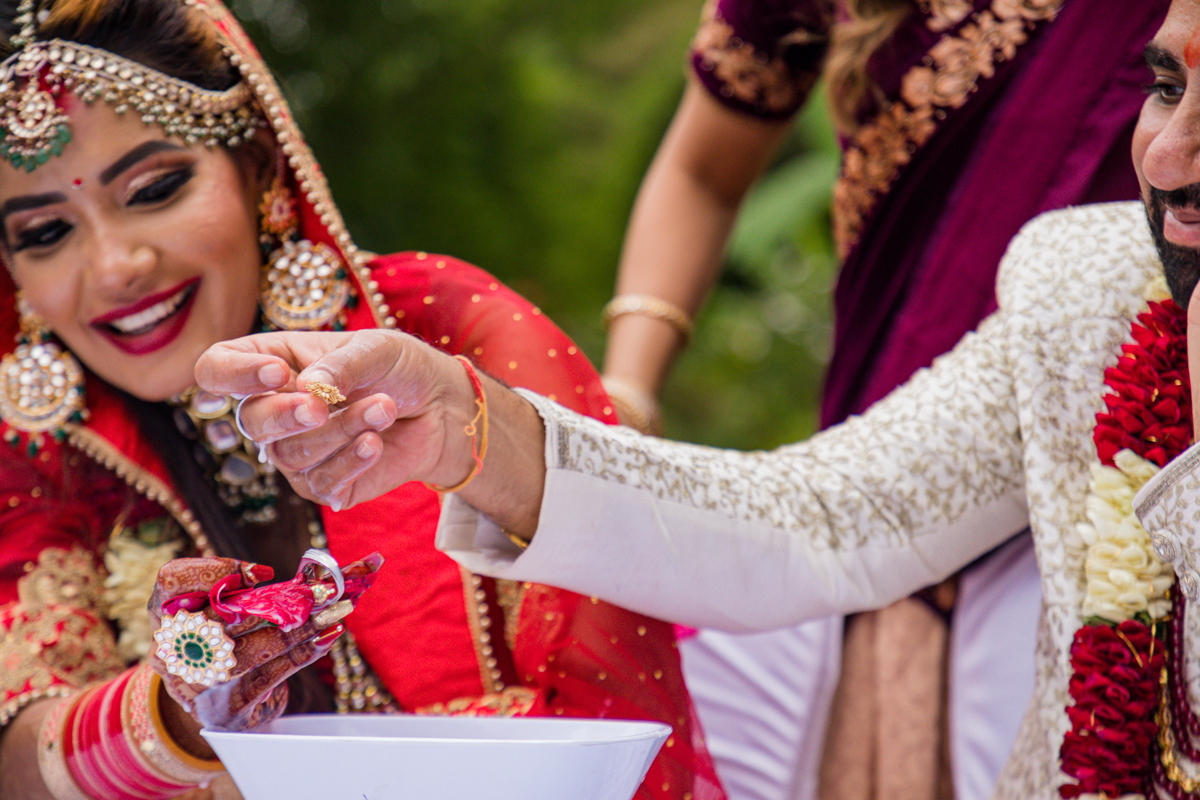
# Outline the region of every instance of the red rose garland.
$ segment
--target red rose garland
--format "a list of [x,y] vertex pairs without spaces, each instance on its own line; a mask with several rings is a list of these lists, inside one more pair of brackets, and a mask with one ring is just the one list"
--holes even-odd
[[[1075,705],[1067,709],[1071,724],[1060,751],[1063,771],[1078,782],[1060,787],[1060,796],[1069,799],[1087,795],[1113,798],[1131,794],[1157,795],[1156,785],[1164,782],[1158,762],[1156,714],[1162,697],[1160,681],[1166,664],[1166,626],[1141,614],[1117,624],[1094,616],[1076,634],[1069,654],[1073,671],[1068,688]],[[1186,318],[1181,308],[1170,299],[1150,306],[1132,325],[1133,342],[1122,346],[1122,357],[1104,375],[1110,392],[1104,399],[1107,411],[1098,413],[1094,439],[1101,463],[1112,468],[1117,454],[1126,449],[1161,468],[1189,446],[1193,434],[1186,350]],[[1184,797],[1180,787],[1169,782],[1164,786],[1173,797]],[[1181,597],[1176,597],[1176,609],[1181,609]]]
[[1104,399],[1108,411],[1098,413],[1094,439],[1101,462],[1113,467],[1113,458],[1118,451],[1127,449],[1162,467],[1188,447],[1193,436],[1186,345],[1186,318],[1181,308],[1170,299],[1161,303],[1151,302],[1148,309],[1132,325],[1133,342],[1122,346],[1122,355],[1115,366],[1105,371],[1105,383],[1111,391]]

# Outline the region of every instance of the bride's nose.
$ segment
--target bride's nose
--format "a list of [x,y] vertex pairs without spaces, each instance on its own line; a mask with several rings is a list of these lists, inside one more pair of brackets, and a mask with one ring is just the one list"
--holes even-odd
[[95,246],[91,271],[93,288],[103,292],[120,293],[132,287],[143,277],[153,271],[158,260],[156,251],[148,245],[142,243],[126,241],[116,237],[101,237]]

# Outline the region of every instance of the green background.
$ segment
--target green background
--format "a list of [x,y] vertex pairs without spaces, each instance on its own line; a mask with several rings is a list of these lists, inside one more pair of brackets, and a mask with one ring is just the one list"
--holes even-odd
[[[493,272],[542,307],[599,365],[604,349],[598,312],[611,295],[622,235],[633,196],[682,91],[686,49],[700,13],[700,0],[233,0],[232,4],[279,77],[359,245],[378,252],[417,249],[454,254]],[[827,207],[838,158],[822,100],[811,101],[777,162],[749,197],[732,243],[724,276],[699,320],[696,338],[666,386],[662,397],[668,437],[722,446],[759,449],[798,439],[812,431],[829,342],[829,288],[834,268]]]

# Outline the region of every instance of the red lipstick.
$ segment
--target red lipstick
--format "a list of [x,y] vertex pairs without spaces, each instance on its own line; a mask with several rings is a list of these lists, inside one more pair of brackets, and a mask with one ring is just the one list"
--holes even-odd
[[[147,297],[133,304],[97,317],[89,323],[117,348],[131,355],[144,355],[165,347],[177,338],[188,320],[200,287],[201,278],[197,277],[182,283],[171,289]],[[179,307],[145,332],[128,334],[119,332],[110,323],[148,309],[185,291],[187,295]]]

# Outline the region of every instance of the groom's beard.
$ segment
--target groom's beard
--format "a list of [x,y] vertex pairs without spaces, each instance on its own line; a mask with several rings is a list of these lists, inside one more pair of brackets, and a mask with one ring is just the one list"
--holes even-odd
[[1167,285],[1174,300],[1183,308],[1187,308],[1194,290],[1200,279],[1200,250],[1181,246],[1167,241],[1163,234],[1165,207],[1200,209],[1200,184],[1193,184],[1176,190],[1164,191],[1151,187],[1145,207],[1153,239],[1162,264]]

